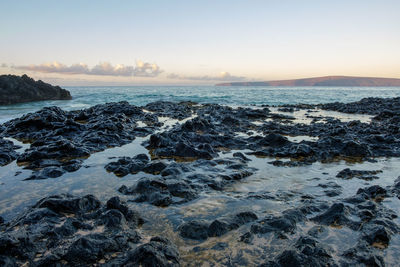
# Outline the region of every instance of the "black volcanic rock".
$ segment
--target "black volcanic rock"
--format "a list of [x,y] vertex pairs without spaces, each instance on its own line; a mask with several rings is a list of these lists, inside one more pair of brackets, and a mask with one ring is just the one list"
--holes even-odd
[[[12,142],[4,139],[0,139],[0,165],[5,165],[17,158],[17,162],[34,171],[33,175],[29,179],[39,179],[56,178],[67,172],[74,172],[82,166],[82,161],[93,153],[132,142],[136,136],[142,136],[147,135],[150,128],[138,127],[136,122],[150,117],[139,108],[126,102],[97,105],[87,109],[67,112],[57,107],[46,107],[34,113],[28,113],[20,118],[9,121],[2,125],[0,129],[0,137],[11,137],[32,144],[29,148],[18,155]],[[115,164],[107,167],[108,171],[124,174],[134,171],[133,167],[129,170],[124,170],[123,166],[118,170]],[[158,172],[162,166],[157,165],[148,165],[148,172]],[[158,118],[154,117],[154,121]]]
[[[26,261],[31,266],[90,266],[94,265],[104,258],[109,262],[113,253],[120,253],[113,261],[122,262],[127,261],[129,252],[141,238],[136,230],[143,222],[141,216],[135,211],[129,208],[126,203],[115,197],[111,198],[105,205],[92,195],[77,197],[65,194],[46,197],[39,201],[33,206],[0,228],[0,266],[19,266]],[[154,251],[159,253],[168,249],[173,249],[172,244],[168,243],[161,248],[156,247]]]
[[40,80],[36,81],[24,74],[20,77],[21,76],[9,75],[0,75],[0,105],[4,105],[27,102],[46,100],[70,100],[71,98],[70,92],[57,86],[53,86],[44,82]]
[[14,145],[11,141],[0,138],[0,166],[2,166],[6,165],[16,159],[18,155],[17,154],[14,149],[19,147]]

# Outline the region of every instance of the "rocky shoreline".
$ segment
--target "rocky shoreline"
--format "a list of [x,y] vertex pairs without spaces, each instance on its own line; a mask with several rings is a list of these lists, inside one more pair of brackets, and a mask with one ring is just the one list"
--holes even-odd
[[[54,265],[161,266],[200,265],[207,261],[213,265],[307,266],[383,266],[395,262],[396,255],[388,256],[387,250],[400,248],[398,211],[387,206],[386,201],[395,204],[400,195],[400,180],[392,176],[390,184],[380,185],[382,168],[370,169],[343,168],[330,176],[322,172],[308,180],[320,191],[292,190],[256,190],[238,194],[233,188],[248,183],[248,178],[265,176],[254,163],[256,159],[262,161],[263,168],[278,168],[282,171],[320,164],[328,164],[340,161],[351,162],[369,162],[373,167],[380,158],[400,157],[400,99],[367,98],[353,103],[338,103],[315,105],[295,105],[235,108],[214,104],[155,102],[142,107],[133,106],[126,102],[101,104],[84,110],[66,111],[56,107],[48,107],[0,125],[0,167],[16,162],[21,169],[31,172],[22,178],[26,183],[55,178],[53,184],[67,174],[78,174],[92,156],[139,140],[146,153],[133,151],[129,153],[107,158],[107,163],[100,168],[122,179],[122,184],[104,202],[91,195],[59,194],[43,198],[17,216],[0,221],[0,264],[6,266],[29,265],[33,266]],[[208,196],[223,196],[229,200],[224,212],[199,214],[192,216],[179,216],[181,210],[195,208],[196,203],[207,200]],[[168,214],[173,238],[165,238],[162,231],[154,230],[146,214],[149,209]],[[332,246],[330,237],[334,231],[342,231],[355,238],[350,246]],[[339,183],[357,179],[359,187],[349,195],[343,196],[344,187]],[[233,210],[229,206],[229,201],[233,203],[250,203],[246,209]],[[22,149],[11,140],[28,143],[29,147]],[[344,113],[357,115],[347,120]],[[22,179],[17,172],[14,179]]]

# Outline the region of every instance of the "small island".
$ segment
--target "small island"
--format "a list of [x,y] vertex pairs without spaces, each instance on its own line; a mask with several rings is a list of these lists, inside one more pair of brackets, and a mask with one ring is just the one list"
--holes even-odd
[[11,75],[0,75],[0,105],[6,105],[20,103],[37,101],[46,100],[68,100],[72,99],[70,92],[57,86],[53,86],[40,80],[36,81],[25,74],[21,76]]
[[217,86],[349,86],[372,87],[381,87],[400,86],[400,79],[394,78],[387,78],[365,77],[339,76],[323,76],[325,77],[320,77],[297,79],[285,80],[267,81],[245,82],[235,82],[221,83],[215,85]]

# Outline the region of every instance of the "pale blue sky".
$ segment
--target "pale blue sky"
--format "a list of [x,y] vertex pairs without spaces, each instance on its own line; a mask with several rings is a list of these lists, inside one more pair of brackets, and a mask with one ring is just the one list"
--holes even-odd
[[[27,73],[35,77],[57,81],[61,84],[99,83],[154,84],[214,83],[225,80],[269,80],[327,75],[342,75],[400,77],[400,1],[306,1],[250,1],[205,1],[15,1],[1,0],[0,7],[2,14],[0,18],[0,64],[7,64],[0,68],[1,73]],[[105,76],[93,70],[94,66],[102,62],[110,63]],[[69,66],[78,63],[83,63],[85,71],[79,72]],[[116,64],[123,64],[123,76],[117,70]],[[137,61],[154,64],[141,65]],[[134,75],[127,66],[132,66]]]

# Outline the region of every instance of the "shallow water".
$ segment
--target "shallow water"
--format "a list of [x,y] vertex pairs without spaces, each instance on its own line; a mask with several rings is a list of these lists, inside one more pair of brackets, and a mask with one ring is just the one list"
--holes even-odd
[[[304,199],[311,196],[330,205],[341,199],[355,195],[359,188],[378,184],[383,187],[391,185],[400,173],[400,158],[377,158],[375,162],[347,162],[342,160],[325,163],[317,162],[313,164],[299,167],[277,167],[268,163],[277,159],[247,155],[251,160],[248,165],[258,170],[252,175],[234,183],[222,191],[203,192],[199,198],[183,204],[161,208],[145,203],[128,202],[131,207],[139,211],[146,221],[140,230],[145,243],[149,236],[159,235],[167,237],[179,247],[183,265],[188,266],[235,265],[247,266],[256,265],[273,258],[287,248],[288,241],[276,237],[273,233],[255,237],[251,245],[239,241],[240,236],[249,231],[249,223],[218,238],[213,237],[201,242],[181,238],[177,230],[178,226],[191,219],[203,219],[211,221],[222,216],[236,212],[252,210],[260,219],[269,214],[278,215],[285,210],[299,207]],[[0,123],[40,109],[45,106],[56,105],[66,110],[82,109],[97,104],[108,102],[125,100],[136,105],[143,105],[157,100],[180,101],[190,100],[201,103],[229,104],[234,107],[240,106],[309,103],[345,102],[356,101],[368,96],[385,97],[400,97],[400,88],[324,88],[224,87],[68,87],[74,98],[69,101],[47,101],[6,106],[0,107]],[[116,195],[128,201],[133,198],[118,193],[118,188],[123,185],[131,186],[142,177],[151,175],[143,173],[129,174],[120,178],[106,171],[104,166],[116,157],[127,156],[131,157],[143,153],[149,155],[149,151],[141,144],[150,136],[135,139],[132,143],[93,154],[84,161],[84,166],[75,172],[67,173],[55,179],[37,180],[23,180],[30,176],[32,172],[13,162],[0,168],[0,215],[7,221],[14,218],[17,214],[47,195],[66,193],[77,195],[92,194],[104,201]],[[367,115],[347,114],[331,111],[299,109],[292,112],[281,112],[275,107],[270,107],[272,113],[293,117],[291,123],[311,124],[314,120],[323,123],[329,118],[338,119],[344,122],[356,120],[366,123],[371,122],[371,116]],[[360,234],[347,228],[327,227],[318,240],[329,245],[333,248],[333,257],[338,257],[344,251],[356,245]],[[378,170],[383,172],[377,174],[379,179],[368,181],[355,178],[347,180],[336,178],[337,173],[345,168],[364,170]],[[393,235],[389,246],[384,252],[386,264],[390,266],[397,264],[400,257],[400,235]],[[289,241],[293,242],[317,225],[309,220],[298,224],[294,234],[288,234]],[[159,132],[196,117],[194,115],[184,120],[180,121],[165,117],[158,117],[164,125]],[[319,186],[332,181],[342,187],[338,196],[327,196],[329,188]],[[386,198],[382,204],[400,214],[400,200],[396,198]],[[303,135],[298,136],[285,136],[292,142],[317,141],[318,137]],[[246,153],[250,151],[227,151],[219,153],[219,158],[231,158],[234,152]],[[255,130],[247,132],[237,132],[236,135],[245,137],[264,134]],[[18,153],[28,148],[30,144],[24,144],[12,138],[5,138],[21,146]],[[252,121],[255,126],[263,125],[264,121]],[[138,122],[138,127],[146,127],[145,122]],[[262,195],[266,198],[252,198],[251,195]],[[398,217],[395,222],[400,223]],[[291,159],[278,159],[284,161]]]
[[26,113],[36,111],[46,106],[59,106],[65,110],[71,110],[87,108],[94,105],[109,102],[127,101],[132,104],[141,106],[151,102],[162,100],[167,101],[191,101],[201,103],[212,103],[234,105],[274,105],[304,103],[311,104],[325,103],[338,101],[345,103],[359,100],[365,97],[396,97],[400,96],[400,87],[242,87],[238,86],[230,87],[202,86],[154,86],[110,87],[81,87],[64,87],[71,92],[73,99],[64,101],[45,101],[4,106],[0,106],[0,124],[8,120],[8,119],[18,117]]
[[[199,198],[184,204],[161,208],[144,203],[128,203],[131,207],[138,210],[143,216],[146,222],[140,230],[145,237],[157,235],[168,237],[179,247],[183,264],[189,266],[220,264],[227,265],[231,264],[244,266],[259,264],[277,255],[287,247],[288,241],[276,237],[273,233],[255,237],[251,245],[238,241],[241,235],[249,230],[249,225],[245,225],[221,237],[208,239],[203,242],[184,239],[180,237],[177,231],[178,226],[189,219],[200,219],[211,220],[235,212],[252,210],[261,218],[269,214],[279,215],[283,210],[298,207],[306,196],[310,195],[329,204],[335,203],[337,199],[353,196],[360,187],[378,184],[382,187],[392,185],[400,172],[400,158],[377,158],[375,163],[369,162],[347,162],[342,160],[328,163],[319,162],[301,167],[276,167],[269,163],[275,158],[263,158],[247,155],[251,160],[248,165],[258,169],[254,174],[229,186],[222,191],[203,192]],[[0,168],[0,215],[9,220],[44,196],[53,194],[68,193],[76,195],[93,194],[103,201],[113,196],[117,195],[126,200],[132,199],[118,193],[117,189],[123,185],[130,186],[142,177],[152,175],[140,173],[119,178],[105,170],[104,166],[111,161],[113,157],[128,156],[132,157],[142,153],[149,154],[142,144],[148,137],[136,138],[132,143],[93,154],[84,161],[84,167],[75,172],[67,173],[55,179],[23,181],[30,176],[31,172],[17,165],[15,161],[6,166]],[[333,248],[335,257],[347,249],[355,246],[360,234],[347,228],[326,227],[326,231],[321,235],[320,240]],[[336,174],[344,168],[364,170],[380,170],[379,179],[366,181],[355,178],[347,180],[336,178]],[[332,117],[346,121],[357,120],[370,121],[370,116],[351,115],[334,112],[317,111],[311,114],[318,117]],[[396,264],[399,257],[400,239],[398,235],[394,235],[389,247],[385,252],[387,265]],[[315,225],[309,221],[298,223],[296,233],[288,235],[289,240],[293,242]],[[341,195],[328,198],[326,189],[318,185],[333,181],[342,187]],[[195,117],[193,116],[182,121],[175,120],[165,117],[160,118],[164,125],[161,131]],[[309,123],[306,110],[286,114],[295,117],[296,122]],[[399,199],[387,198],[383,204],[399,213]],[[316,141],[315,137],[305,136],[290,136],[289,140],[299,142],[303,140]],[[220,158],[230,158],[234,152],[246,153],[250,151],[228,151],[219,153]],[[251,194],[280,196],[274,199],[266,198],[262,199],[250,198]],[[28,148],[28,144],[22,144],[13,138],[7,138],[16,144],[22,146],[21,150]],[[15,172],[21,172],[15,177]]]

